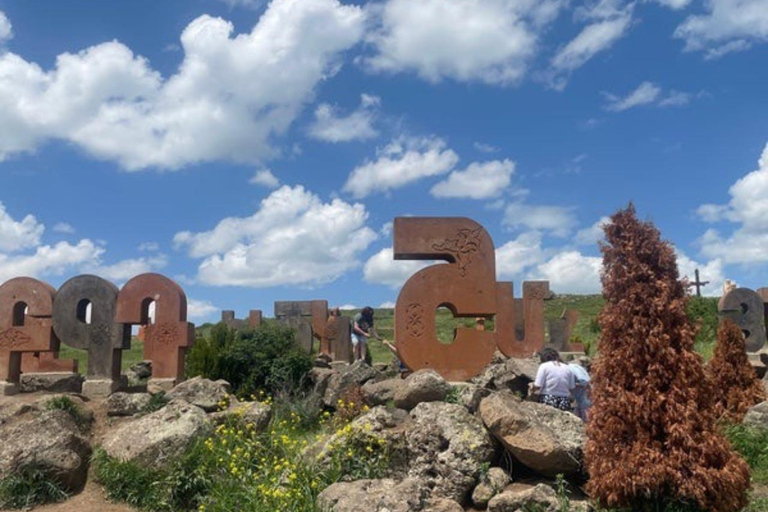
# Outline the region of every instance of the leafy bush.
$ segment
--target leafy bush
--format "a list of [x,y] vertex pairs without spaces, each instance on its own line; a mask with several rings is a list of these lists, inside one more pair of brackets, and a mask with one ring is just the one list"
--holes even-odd
[[204,338],[199,338],[188,354],[187,367],[188,376],[200,375],[213,380],[224,379],[230,383],[235,394],[239,396],[246,396],[265,390],[271,393],[280,391],[300,389],[306,384],[307,375],[313,364],[311,357],[296,344],[293,330],[273,322],[266,322],[256,329],[236,331],[221,323],[212,328],[209,335]]
[[27,509],[47,503],[58,502],[67,499],[68,494],[61,485],[42,469],[34,465],[24,467],[0,481],[0,509]]
[[688,300],[686,311],[688,316],[691,321],[698,329],[695,339],[694,349],[708,361],[712,356],[717,338],[718,323],[719,321],[717,305],[718,303],[718,298],[690,296]]
[[47,400],[45,403],[46,410],[63,410],[69,414],[80,429],[87,427],[89,423],[78,406],[73,400],[66,396],[57,396]]
[[724,429],[726,435],[734,447],[744,458],[752,469],[752,479],[759,483],[768,484],[768,429],[764,428],[754,427],[742,424],[728,425]]

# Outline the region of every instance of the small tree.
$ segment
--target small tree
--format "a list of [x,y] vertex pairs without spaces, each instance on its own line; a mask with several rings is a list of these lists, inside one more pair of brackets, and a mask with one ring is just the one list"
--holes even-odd
[[671,503],[688,503],[710,512],[734,512],[746,506],[750,475],[748,466],[734,451],[715,425],[714,403],[701,358],[693,349],[695,330],[686,314],[686,291],[679,279],[674,250],[670,244],[661,240],[658,230],[649,222],[639,222],[631,204],[627,209],[617,212],[605,228],[607,242],[601,247],[603,254],[603,292],[606,303],[599,317],[601,328],[598,357],[594,366],[591,417],[585,456],[590,478],[587,488],[591,496],[605,507],[630,507],[635,510],[654,510]]
[[717,341],[713,358],[710,362],[708,368],[713,387],[716,415],[731,422],[740,422],[750,407],[766,399],[766,393],[754,369],[751,365],[747,355],[744,337],[740,328],[731,319],[726,319],[721,322],[717,332]]

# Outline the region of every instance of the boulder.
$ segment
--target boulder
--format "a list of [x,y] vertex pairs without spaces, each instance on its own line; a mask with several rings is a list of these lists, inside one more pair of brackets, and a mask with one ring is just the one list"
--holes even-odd
[[486,388],[470,383],[464,383],[460,385],[460,389],[458,397],[458,403],[466,408],[469,412],[474,414],[477,410],[482,399],[490,395],[492,391]]
[[228,399],[230,387],[229,383],[223,380],[212,381],[198,376],[183,382],[174,387],[167,395],[169,400],[179,399],[196,406],[207,412],[214,412],[220,408],[220,404]]
[[452,500],[443,498],[437,498],[435,499],[431,499],[427,502],[426,506],[423,510],[423,512],[464,512],[463,507],[458,503]]
[[24,393],[43,392],[70,393],[80,393],[85,379],[83,376],[75,373],[25,373],[21,375],[20,384],[20,391]]
[[410,412],[412,423],[406,430],[406,440],[409,458],[408,476],[425,482],[432,489],[431,498],[447,498],[463,503],[476,484],[482,473],[483,467],[491,461],[495,451],[493,442],[479,419],[468,413],[464,407],[443,402],[422,402]]
[[553,477],[560,473],[569,474],[578,472],[581,466],[582,447],[586,440],[582,421],[574,415],[543,404],[522,401],[508,390],[495,393],[481,401],[478,413],[487,428],[517,460],[542,475]]
[[385,405],[389,402],[394,400],[395,393],[402,387],[405,381],[399,378],[392,378],[379,381],[367,381],[362,387],[363,394],[367,402],[372,406]]
[[22,408],[16,408],[12,417],[0,427],[0,480],[30,465],[34,465],[47,473],[66,488],[72,490],[79,490],[84,486],[91,452],[90,444],[71,415],[65,410],[41,410],[36,406],[32,406],[22,412]]
[[323,368],[315,367],[310,370],[309,374],[310,381],[313,385],[314,392],[320,396],[324,395],[330,379],[333,374],[337,373],[336,371],[328,368]]
[[150,378],[152,374],[152,362],[147,360],[148,361],[142,361],[135,363],[126,371],[126,375],[130,380],[137,381],[145,380]]
[[761,427],[768,430],[768,400],[756,405],[749,409],[743,420],[744,424],[754,427]]
[[499,467],[490,468],[488,472],[481,481],[475,488],[472,494],[472,501],[478,508],[486,508],[489,501],[506,487],[510,480],[506,472]]
[[373,368],[363,361],[358,361],[350,365],[340,366],[339,372],[334,372],[330,377],[323,395],[323,403],[329,407],[336,407],[339,400],[351,389],[355,387],[361,387],[368,381],[376,377],[377,373]]
[[152,395],[148,393],[136,393],[116,392],[109,396],[106,403],[108,416],[130,416],[138,414],[145,411],[151,400]]
[[428,494],[428,489],[423,483],[416,479],[406,479],[400,482],[390,479],[383,479],[379,480],[361,480],[350,482],[341,482],[333,484],[320,493],[318,497],[318,509],[329,512],[417,512],[422,510]]
[[527,510],[534,510],[542,512],[559,512],[560,509],[557,495],[553,489],[549,486],[544,484],[539,484],[534,487],[521,491],[507,490],[493,497],[488,503],[488,512],[519,512]]
[[177,458],[198,438],[209,433],[211,428],[211,422],[201,408],[176,398],[163,408],[155,412],[131,421],[108,433],[105,437],[103,447],[110,457],[125,461],[131,461],[148,468],[157,469],[162,468]]
[[528,392],[528,384],[534,381],[538,368],[539,363],[533,359],[527,359],[509,358],[500,363],[488,365],[484,373],[472,379],[471,382],[483,387],[494,390],[508,390],[519,393],[522,396],[526,396]]
[[268,426],[272,416],[272,406],[258,402],[233,402],[226,410],[214,413],[210,416],[216,424],[221,424],[226,422],[231,419],[238,419],[243,425],[251,425],[256,432],[264,431]]
[[450,390],[450,384],[441,376],[436,371],[429,369],[425,369],[417,371],[406,378],[403,383],[396,391],[394,395],[394,400],[396,407],[408,410],[412,409],[422,402],[443,401]]

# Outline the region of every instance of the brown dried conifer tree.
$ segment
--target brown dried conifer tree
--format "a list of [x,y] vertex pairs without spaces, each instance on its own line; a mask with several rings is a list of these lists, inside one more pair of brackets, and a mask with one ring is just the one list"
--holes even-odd
[[750,407],[766,399],[766,394],[757,374],[748,359],[744,337],[740,328],[732,320],[726,319],[719,324],[714,355],[708,366],[708,371],[713,387],[716,415],[730,422],[740,422]]
[[734,451],[715,425],[714,402],[701,357],[693,351],[695,330],[686,314],[687,293],[679,278],[674,250],[670,244],[661,240],[659,231],[649,222],[639,222],[632,204],[614,214],[605,229],[607,242],[603,245],[603,292],[606,302],[599,319],[602,330],[599,345],[599,355],[593,368],[592,392],[593,402],[585,456],[590,479],[586,488],[591,496],[605,507],[629,507],[635,510],[653,510],[666,503],[685,502],[710,512],[734,512],[746,506],[750,475],[747,464]]

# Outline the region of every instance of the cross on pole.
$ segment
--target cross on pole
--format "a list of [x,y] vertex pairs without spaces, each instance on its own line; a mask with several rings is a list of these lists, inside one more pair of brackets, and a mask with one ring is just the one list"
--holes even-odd
[[701,281],[699,275],[699,271],[697,268],[695,271],[695,280],[687,284],[688,287],[696,287],[696,295],[701,298],[701,287],[709,284],[709,281]]

